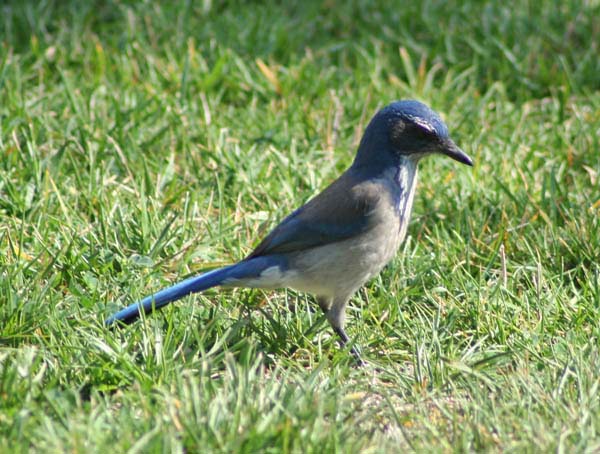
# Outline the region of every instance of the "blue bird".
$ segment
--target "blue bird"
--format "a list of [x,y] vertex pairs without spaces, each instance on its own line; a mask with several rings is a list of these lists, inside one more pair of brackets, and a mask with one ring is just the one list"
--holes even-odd
[[[417,165],[421,158],[434,153],[444,154],[463,164],[472,165],[472,159],[460,149],[449,136],[447,127],[437,114],[427,106],[415,100],[403,100],[391,103],[376,113],[365,130],[353,163],[343,174],[322,192],[285,218],[246,258],[237,263],[186,280],[151,295],[115,314],[106,320],[107,326],[119,322],[128,324],[134,321],[143,313],[149,313],[187,295],[217,286],[275,289],[290,288],[315,295],[320,307],[344,346],[350,341],[344,329],[346,305],[353,294],[366,282],[378,274],[393,257],[406,236],[417,179]],[[362,365],[357,349],[353,345],[351,352]]]

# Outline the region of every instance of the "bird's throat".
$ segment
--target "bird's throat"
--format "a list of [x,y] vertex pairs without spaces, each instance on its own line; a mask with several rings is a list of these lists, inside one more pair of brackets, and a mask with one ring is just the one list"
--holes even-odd
[[404,158],[396,169],[396,173],[394,179],[396,186],[396,193],[394,199],[394,207],[400,221],[401,229],[401,235],[404,236],[408,224],[412,209],[413,201],[417,180],[418,171],[416,162],[408,158]]

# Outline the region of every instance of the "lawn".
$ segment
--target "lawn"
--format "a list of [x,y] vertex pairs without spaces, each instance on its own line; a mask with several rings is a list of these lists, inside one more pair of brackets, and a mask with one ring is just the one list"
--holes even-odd
[[[597,452],[600,448],[600,2],[596,0],[497,2],[438,0],[418,2],[237,2],[13,1],[0,4],[0,452],[294,452]],[[109,331],[103,322],[112,312],[178,280],[243,258],[280,219],[321,190],[350,164],[369,117],[391,100],[419,98],[442,114],[455,141],[476,161],[472,169],[440,156],[422,161],[409,234],[393,262],[350,301],[347,329],[369,364],[359,369],[326,325],[312,329],[321,317],[311,296],[290,291],[214,290],[187,298],[128,327]]]

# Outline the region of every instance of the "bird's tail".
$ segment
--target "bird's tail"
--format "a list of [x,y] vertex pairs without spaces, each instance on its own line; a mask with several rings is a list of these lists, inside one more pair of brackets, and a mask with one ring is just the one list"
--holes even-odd
[[190,278],[147,297],[125,308],[108,318],[104,323],[109,326],[117,322],[129,324],[138,319],[142,313],[146,314],[163,307],[192,293],[200,292],[219,285],[244,286],[244,281],[259,279],[264,270],[271,267],[284,265],[276,257],[258,257],[242,261],[236,264],[218,269]]

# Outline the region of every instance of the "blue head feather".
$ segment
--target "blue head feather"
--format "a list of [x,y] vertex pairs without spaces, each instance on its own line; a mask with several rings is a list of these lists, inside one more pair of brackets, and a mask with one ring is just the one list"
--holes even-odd
[[379,111],[375,118],[382,117],[387,118],[390,123],[398,119],[416,124],[442,138],[448,137],[448,128],[437,113],[421,102],[414,100],[404,100],[394,102]]
[[358,167],[370,167],[374,169],[378,167],[392,165],[401,157],[415,153],[421,154],[433,151],[439,142],[448,139],[448,128],[437,113],[421,102],[414,100],[402,100],[393,102],[382,109],[375,115],[367,127],[360,144],[353,166]]

